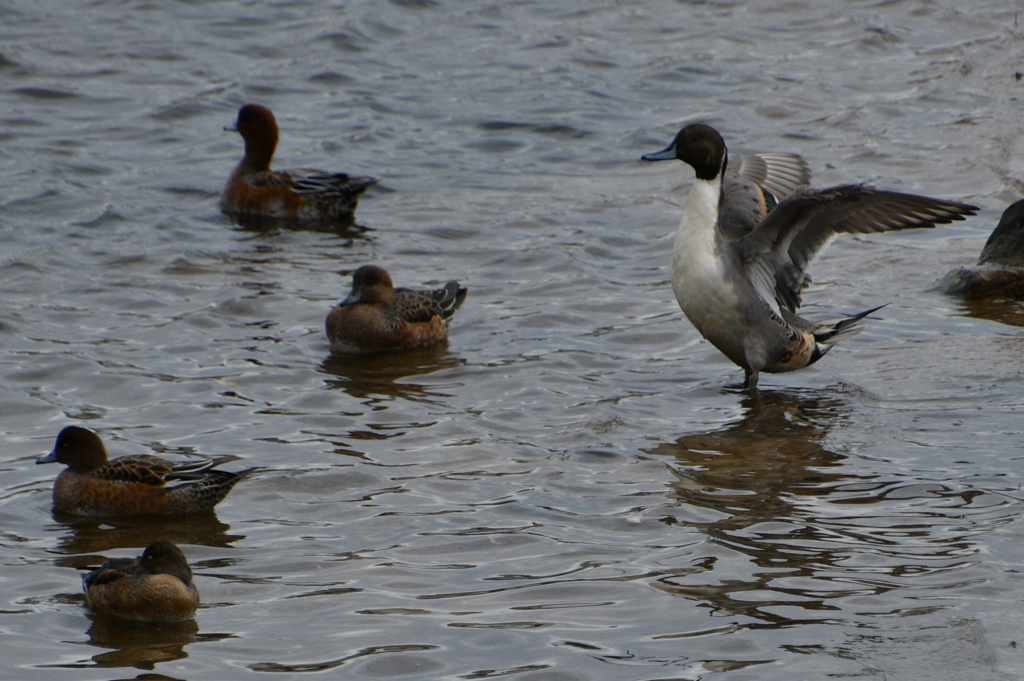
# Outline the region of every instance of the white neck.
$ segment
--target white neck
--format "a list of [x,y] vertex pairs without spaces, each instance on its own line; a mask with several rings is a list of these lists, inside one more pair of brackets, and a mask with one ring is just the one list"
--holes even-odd
[[709,337],[712,327],[726,327],[739,322],[732,317],[739,314],[739,301],[735,287],[727,276],[716,247],[721,186],[721,175],[713,181],[696,180],[691,190],[674,240],[672,266],[672,283],[676,298],[685,314],[705,336]]
[[[695,277],[700,277],[700,271],[715,263],[715,243],[721,188],[721,174],[716,179],[708,181],[696,179],[691,189],[674,241],[672,267],[672,281],[681,281]],[[680,298],[678,289],[675,295]]]

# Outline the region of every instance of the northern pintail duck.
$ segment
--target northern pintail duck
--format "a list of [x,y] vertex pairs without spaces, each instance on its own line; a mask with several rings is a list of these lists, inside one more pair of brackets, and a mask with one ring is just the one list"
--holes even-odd
[[796,155],[761,154],[742,161],[735,171],[731,168],[723,137],[712,127],[696,123],[683,128],[665,150],[641,157],[648,161],[678,159],[694,167],[696,175],[674,241],[671,276],[673,290],[682,310],[700,334],[745,371],[744,389],[755,389],[760,372],[785,372],[804,368],[824,356],[836,342],[860,332],[859,322],[878,307],[843,319],[815,323],[795,314],[802,302],[801,291],[810,282],[806,268],[837,233],[872,233],[945,224],[975,213],[972,206],[920,196],[876,190],[864,185],[848,185],[816,190],[805,185],[810,177],[805,163]]
[[388,271],[376,265],[364,265],[354,272],[351,294],[331,311],[326,320],[326,333],[335,352],[357,352],[400,349],[433,344],[446,338],[452,316],[464,301],[468,291],[455,281],[449,281],[441,290],[419,291],[402,288],[395,289]]
[[96,610],[129,619],[153,622],[176,622],[193,618],[200,602],[200,595],[192,580],[193,574],[185,556],[176,545],[166,542],[156,542],[148,546],[137,559],[122,558],[109,560],[83,577],[83,587],[89,606]]
[[250,470],[235,473],[213,469],[228,458],[198,460],[176,463],[151,455],[124,456],[108,462],[107,452],[100,438],[90,430],[75,426],[67,426],[59,433],[54,449],[48,456],[37,460],[38,464],[58,462],[68,466],[58,475],[53,488],[53,507],[59,511],[81,515],[176,515],[207,512],[213,509]]
[[1014,298],[1024,298],[1024,198],[1008,206],[983,248],[976,267],[963,267],[950,271],[938,282],[938,286],[944,293],[972,298],[992,296],[1004,296]]
[[351,220],[360,194],[379,180],[371,177],[351,177],[344,173],[334,173],[313,169],[270,170],[270,164],[280,135],[273,113],[267,107],[250,103],[240,108],[236,122],[224,129],[239,132],[245,141],[245,155],[229,176],[221,198],[222,209],[227,213],[256,216],[310,220]]

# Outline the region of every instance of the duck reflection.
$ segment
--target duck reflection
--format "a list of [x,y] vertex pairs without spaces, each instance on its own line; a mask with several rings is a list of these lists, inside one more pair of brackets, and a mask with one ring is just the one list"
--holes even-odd
[[447,340],[429,346],[393,352],[336,354],[329,355],[320,365],[321,372],[333,376],[325,381],[331,389],[342,389],[356,399],[402,398],[414,401],[427,401],[447,396],[435,388],[402,380],[410,377],[427,375],[460,364],[463,360],[449,354]]
[[730,517],[722,522],[727,527],[743,527],[751,522],[791,514],[790,495],[822,494],[822,487],[844,478],[823,470],[838,465],[845,457],[828,449],[825,444],[830,429],[845,418],[846,407],[833,393],[821,394],[802,392],[770,391],[745,397],[741,404],[745,413],[740,420],[719,430],[682,436],[674,442],[658,446],[650,453],[673,456],[682,466],[672,467],[678,481],[672,483],[675,496],[686,503],[717,510]]
[[355,223],[354,217],[350,215],[346,218],[334,220],[303,220],[288,218],[238,214],[227,216],[235,225],[245,231],[263,235],[271,235],[285,231],[303,231],[335,234],[342,237],[354,238],[365,238],[370,229]]
[[[755,566],[746,579],[728,578],[701,580],[695,573],[713,573],[718,557],[714,552],[684,572],[660,579],[656,586],[666,592],[710,603],[719,613],[741,613],[758,620],[790,625],[796,620],[767,611],[770,606],[796,605],[805,610],[830,609],[820,594],[779,587],[776,579],[811,581],[819,571],[837,563],[840,547],[823,536],[824,531],[801,509],[800,497],[825,498],[841,486],[847,490],[852,483],[873,484],[839,471],[844,456],[829,449],[827,442],[830,431],[845,420],[850,410],[832,391],[825,393],[810,391],[767,391],[746,396],[741,404],[745,413],[739,421],[713,431],[682,436],[674,442],[662,444],[649,452],[674,458],[672,493],[689,515],[688,519],[667,518],[666,523],[685,523],[708,535],[714,546],[723,546],[747,556]],[[758,597],[736,596],[743,592],[758,592]]]
[[90,564],[89,554],[101,554],[111,550],[127,548],[144,548],[155,541],[166,541],[176,544],[227,547],[246,536],[229,534],[230,526],[219,521],[214,513],[193,515],[187,517],[131,516],[84,517],[54,511],[53,518],[69,531],[57,541],[54,551],[63,555],[55,560],[55,564],[66,567],[79,567]]
[[[92,666],[101,667],[131,667],[152,671],[157,665],[188,657],[185,647],[191,643],[217,641],[237,637],[233,634],[219,633],[199,634],[199,626],[195,620],[169,623],[156,623],[128,620],[104,613],[91,611],[86,614],[91,623],[86,633],[89,638],[86,644],[109,651],[92,656],[92,665],[82,662],[59,666],[79,668]],[[162,675],[146,675],[145,678],[172,679]]]
[[1012,326],[1024,327],[1024,301],[1007,297],[1003,298],[997,297],[993,298],[985,298],[967,299],[961,302],[965,316],[992,321]]
[[103,613],[90,612],[87,616],[92,622],[87,632],[89,645],[109,650],[91,657],[98,667],[134,667],[139,669],[152,670],[158,664],[188,657],[185,646],[196,641],[199,628],[195,620],[170,623],[152,623],[127,620]]

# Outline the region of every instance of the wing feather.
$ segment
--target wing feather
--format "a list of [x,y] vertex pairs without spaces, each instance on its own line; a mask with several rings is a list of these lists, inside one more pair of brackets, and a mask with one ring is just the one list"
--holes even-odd
[[[801,290],[809,280],[806,271],[815,258],[836,235],[842,233],[866,234],[915,228],[929,228],[973,215],[977,209],[972,206],[928,197],[877,190],[864,185],[845,185],[819,190],[801,187],[777,205],[759,225],[736,244],[751,279],[764,279],[764,269],[775,272],[773,301],[793,312],[801,305]],[[763,283],[757,292],[764,297],[766,288]]]

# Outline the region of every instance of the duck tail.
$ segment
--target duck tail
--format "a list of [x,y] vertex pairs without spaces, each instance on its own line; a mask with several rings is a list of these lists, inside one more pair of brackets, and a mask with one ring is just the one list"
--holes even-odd
[[430,293],[431,297],[440,305],[442,318],[448,320],[462,304],[466,297],[468,292],[465,287],[461,287],[457,281],[450,281],[442,288]]
[[887,303],[846,318],[821,323],[813,332],[813,337],[815,341],[815,346],[808,364],[812,364],[825,355],[836,343],[859,334],[864,328],[859,324],[864,318],[889,304]]

